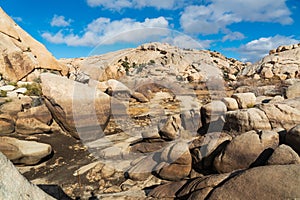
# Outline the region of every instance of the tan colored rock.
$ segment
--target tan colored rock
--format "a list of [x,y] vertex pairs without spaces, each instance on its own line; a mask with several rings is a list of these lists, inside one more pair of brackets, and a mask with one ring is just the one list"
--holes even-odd
[[24,97],[14,98],[12,99],[6,103],[1,106],[0,109],[2,113],[11,114],[9,115],[13,116],[17,115],[18,112],[21,112],[24,107],[31,107],[32,100],[31,98],[27,96],[22,96]]
[[172,199],[176,198],[176,193],[188,182],[185,180],[181,180],[183,181],[173,182],[161,185],[157,187],[150,191],[148,195],[146,196],[160,199],[165,198],[172,198]]
[[240,132],[243,132],[253,130],[270,130],[272,129],[271,125],[267,116],[262,110],[255,108],[251,108],[246,110],[242,110],[230,111],[226,113],[226,117],[224,127],[227,130],[232,130]]
[[273,153],[266,163],[269,165],[283,165],[296,164],[300,164],[300,159],[297,153],[290,147],[286,145],[282,144],[283,145],[278,146]]
[[241,174],[227,181],[221,186],[215,189],[211,194],[209,198],[211,200],[219,200],[228,199],[228,198],[237,200],[240,199],[246,200],[261,199],[269,200],[278,199],[295,198],[300,196],[299,186],[300,182],[300,165],[273,165],[271,166],[266,166],[253,168],[244,172]]
[[4,78],[9,80],[16,81],[20,80],[37,68],[50,69],[59,71],[65,76],[68,72],[68,68],[65,66],[57,62],[55,58],[48,52],[44,45],[43,45],[34,39],[20,27],[0,8],[0,31],[1,29],[0,36],[0,72]]
[[256,102],[256,97],[254,93],[253,93],[247,92],[249,93],[237,93],[232,95],[232,98],[236,99],[236,100],[238,104],[240,109],[250,108],[254,106]]
[[286,100],[282,102],[274,103],[263,104],[259,105],[259,109],[263,111],[266,115],[269,120],[272,127],[273,128],[283,128],[287,130],[289,130],[295,126],[295,125],[300,123],[300,105],[299,98],[293,98],[295,99]]
[[237,101],[233,98],[226,97],[221,100],[225,103],[225,104],[227,108],[228,111],[238,110],[239,109]]
[[206,124],[210,124],[208,123],[216,121],[218,120],[225,115],[225,114],[227,110],[226,105],[221,101],[212,101],[212,102],[205,105],[201,107],[201,117],[205,119],[204,122]]
[[161,159],[162,163],[166,163],[159,171],[158,173],[161,178],[168,180],[177,181],[175,180],[180,180],[188,176],[192,168],[192,160],[191,155],[188,148],[188,145],[184,143],[178,143],[173,145],[172,145],[164,149],[161,154]]
[[177,197],[180,198],[184,198],[189,197],[188,199],[192,200],[195,199],[205,199],[209,193],[211,191],[225,180],[229,178],[230,178],[231,173],[224,173],[226,174],[210,175],[203,177],[196,178],[193,180],[184,185],[177,193]]
[[263,152],[268,153],[268,148],[274,149],[278,146],[279,142],[279,137],[278,133],[270,131],[262,131],[260,134],[255,131],[251,131],[242,134],[236,137],[230,142],[222,153],[214,160],[214,165],[218,172],[223,173],[230,172],[241,169],[246,169],[255,162],[262,162],[257,164],[262,164],[267,160],[261,161],[256,161]]
[[110,97],[106,94],[87,85],[67,79],[67,78],[47,73],[41,75],[43,93],[46,98],[46,105],[59,125],[68,133],[77,138],[81,137],[81,139],[86,140],[93,138],[101,137],[110,117],[111,111],[111,104]]
[[55,199],[44,192],[38,187],[32,184],[24,177],[20,174],[20,173],[8,159],[0,152],[0,178],[1,176],[0,183],[0,199],[11,200],[15,199],[30,200],[36,199],[43,200],[53,200]]
[[15,123],[11,116],[4,114],[0,114],[0,134],[8,134],[14,132],[15,128]]
[[138,92],[134,92],[132,95],[133,98],[142,103],[150,102],[149,101],[149,99],[143,95],[143,94]]
[[261,77],[257,74],[256,73],[253,77],[254,80],[259,80],[260,78]]
[[150,177],[154,169],[157,164],[157,161],[155,161],[155,154],[153,154],[141,159],[139,162],[138,162],[125,173],[130,179],[135,180],[141,181],[145,180],[149,177]]
[[51,127],[50,127],[52,119],[51,113],[50,112],[44,104],[42,106],[34,107],[33,107],[29,109],[24,112],[19,112],[17,116],[16,127],[16,132],[27,135],[33,134],[46,133],[51,131]]
[[204,136],[194,140],[190,145],[190,150],[193,160],[193,169],[201,170],[206,169],[212,169],[213,165],[213,162],[216,156],[217,155],[221,152],[232,139],[233,138],[229,135],[225,133],[214,132],[212,133],[208,133],[204,135]]
[[[300,50],[299,46],[293,45],[289,45],[291,46],[284,46],[278,47],[275,54],[273,49],[271,54],[263,58],[258,62],[255,64],[245,67],[242,72],[241,75],[248,76],[252,76],[258,73],[263,77],[270,77],[271,79],[274,77],[278,77],[282,80],[285,80],[287,78],[293,78],[297,76],[299,72],[300,60]],[[274,76],[271,75],[273,74]]]
[[6,155],[12,162],[19,164],[33,165],[38,163],[41,159],[47,156],[51,153],[52,149],[50,145],[31,141],[24,141],[9,137],[0,137],[0,151]]
[[115,174],[115,169],[113,167],[106,164],[106,165],[103,166],[101,170],[101,177],[105,179],[109,178],[109,177],[113,176],[114,172]]
[[293,148],[300,156],[300,125],[298,125],[294,127],[290,130],[289,131],[286,135],[286,144]]
[[297,82],[287,88],[285,92],[285,94],[286,98],[290,99],[298,97],[300,97],[300,82]]
[[262,72],[263,77],[267,79],[269,79],[273,77],[274,75],[271,69],[267,68],[269,69],[267,69],[263,71]]
[[162,138],[168,140],[174,140],[180,137],[180,133],[182,128],[181,125],[181,120],[179,115],[173,115],[175,116],[170,116],[166,121],[164,125],[163,125],[159,128],[159,132]]

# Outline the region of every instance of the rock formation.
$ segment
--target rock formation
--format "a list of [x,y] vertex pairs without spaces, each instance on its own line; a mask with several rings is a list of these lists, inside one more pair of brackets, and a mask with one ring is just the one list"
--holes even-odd
[[23,79],[36,69],[54,70],[58,71],[63,75],[67,75],[69,69],[64,65],[58,62],[47,50],[44,45],[43,45],[34,39],[19,26],[0,8],[0,72],[4,78],[13,81],[17,81]]

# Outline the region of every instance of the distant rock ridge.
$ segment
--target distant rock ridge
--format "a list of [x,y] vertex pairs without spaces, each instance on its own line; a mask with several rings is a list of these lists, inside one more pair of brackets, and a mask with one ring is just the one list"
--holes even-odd
[[58,62],[45,47],[44,45],[34,39],[12,20],[0,7],[0,72],[5,79],[12,81],[17,81],[22,79],[28,75],[36,69],[46,69],[58,71],[63,75],[67,75],[69,69],[64,65]]
[[[83,58],[79,58],[61,59],[60,62],[66,65],[70,68],[70,74],[73,74],[75,80],[78,73],[82,72],[87,75],[92,79],[100,81],[105,81],[111,79],[118,79],[126,73],[130,73],[134,71],[139,71],[139,68],[143,69],[148,66],[152,66],[161,67],[155,71],[168,71],[172,74],[184,80],[188,80],[190,82],[197,82],[206,81],[207,65],[212,66],[217,68],[219,72],[214,73],[217,76],[224,76],[226,80],[232,81],[236,81],[236,75],[243,69],[251,63],[244,63],[231,58],[227,58],[220,53],[206,50],[201,50],[181,48],[165,43],[153,42],[144,44],[132,49],[125,49],[100,55]],[[160,73],[150,73],[150,75]]]
[[267,56],[263,58],[257,63],[249,66],[244,69],[240,75],[248,77],[253,77],[256,79],[262,78],[269,79],[278,78],[276,79],[284,80],[292,78],[299,78],[300,60],[300,44],[293,44],[295,45],[280,46],[276,49],[271,50]]

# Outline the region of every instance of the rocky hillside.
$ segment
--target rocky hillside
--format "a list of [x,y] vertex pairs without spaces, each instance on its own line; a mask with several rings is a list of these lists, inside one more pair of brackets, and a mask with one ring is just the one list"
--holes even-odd
[[265,57],[257,63],[246,68],[242,71],[242,75],[254,77],[256,79],[264,78],[268,79],[277,78],[281,80],[284,80],[292,78],[299,78],[300,60],[300,43],[295,45],[285,46],[281,46],[274,50],[270,50],[269,55]]
[[182,49],[178,48],[165,43],[149,43],[140,46],[134,49],[127,49],[103,55],[84,58],[70,59],[62,59],[61,63],[68,65],[70,69],[71,76],[76,77],[78,73],[82,72],[88,76],[95,80],[104,81],[110,79],[119,79],[125,72],[129,73],[135,71],[141,71],[146,65],[159,66],[170,71],[171,74],[174,74],[182,79],[198,82],[207,80],[205,68],[200,65],[205,65],[215,66],[222,70],[221,76],[224,73],[229,80],[236,80],[236,76],[247,64],[241,62],[234,59],[230,59],[217,52],[203,51],[204,50]]
[[[134,49],[127,49],[102,55],[83,58],[55,60],[47,50],[23,31],[1,9],[0,28],[0,67],[3,77],[0,88],[0,182],[0,199],[184,199],[281,199],[298,198],[300,194],[298,187],[300,183],[300,80],[298,74],[299,62],[299,45],[279,48],[256,64],[244,63],[225,57],[219,53],[201,50],[181,49],[167,44],[157,43],[144,44]],[[30,184],[24,177],[38,186]]]
[[63,65],[57,62],[57,61],[48,51],[45,46],[40,43],[33,38],[27,33],[19,26],[0,8],[0,72],[3,77],[4,78],[11,81],[18,81],[26,77],[31,73],[39,69],[52,70],[59,71],[63,75],[67,75],[68,69]]

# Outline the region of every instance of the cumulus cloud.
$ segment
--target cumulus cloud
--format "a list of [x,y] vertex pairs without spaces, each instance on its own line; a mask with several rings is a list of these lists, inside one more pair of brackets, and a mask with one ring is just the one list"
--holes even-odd
[[239,32],[231,32],[229,33],[222,38],[223,43],[224,42],[229,40],[230,41],[241,40],[245,38],[244,34],[243,34]]
[[241,46],[238,48],[231,49],[231,50],[239,52],[244,61],[248,61],[255,62],[257,61],[268,54],[269,50],[274,49],[281,45],[287,45],[299,43],[299,41],[295,39],[294,38],[293,36],[289,36],[275,35],[277,36],[269,37],[264,37],[251,41],[246,44]]
[[117,42],[139,43],[145,40],[156,40],[163,36],[168,35],[169,31],[169,24],[167,20],[163,17],[153,18],[151,19],[147,18],[142,22],[137,21],[133,19],[127,18],[112,21],[111,19],[102,17],[92,21],[82,32],[82,34],[75,34],[69,31],[62,30],[54,34],[53,33],[45,32],[42,35],[43,38],[50,42],[58,44],[66,44],[70,46],[96,46],[99,44],[113,44]]
[[71,19],[66,20],[64,16],[62,16],[54,15],[50,24],[52,25],[50,26],[62,27],[66,27],[70,25],[72,21]]
[[193,38],[186,35],[179,35],[172,37],[168,37],[162,40],[162,42],[166,42],[170,44],[181,48],[196,49],[205,49],[209,48],[211,44],[214,41],[210,40],[201,40],[201,41],[197,39],[193,39]]
[[190,1],[186,0],[138,0],[87,0],[87,4],[92,7],[102,7],[107,9],[116,10],[120,10],[124,8],[136,8],[153,7],[159,9],[175,9],[184,5],[186,5],[184,4]]
[[257,0],[229,0],[225,2],[222,0],[210,0],[207,5],[194,5],[186,7],[181,14],[180,23],[184,31],[188,33],[201,34],[215,34],[220,32],[224,32],[227,30],[227,26],[234,23],[243,22],[274,22],[279,23],[284,25],[289,24],[293,22],[292,18],[290,17],[291,13],[286,4],[286,0],[263,0],[265,1]]

